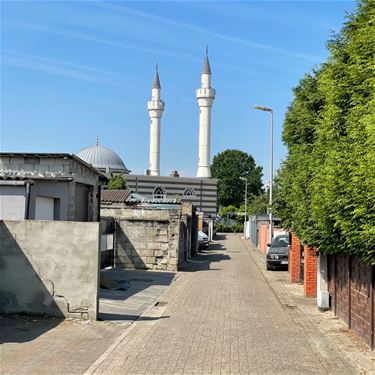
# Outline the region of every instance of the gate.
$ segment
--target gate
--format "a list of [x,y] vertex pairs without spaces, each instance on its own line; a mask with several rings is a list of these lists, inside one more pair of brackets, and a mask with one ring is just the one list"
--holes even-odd
[[302,244],[300,244],[300,283],[304,284],[304,250],[305,246]]
[[100,243],[101,265],[101,269],[108,267],[114,267],[114,247],[115,225],[115,221],[112,219],[102,219],[100,222]]

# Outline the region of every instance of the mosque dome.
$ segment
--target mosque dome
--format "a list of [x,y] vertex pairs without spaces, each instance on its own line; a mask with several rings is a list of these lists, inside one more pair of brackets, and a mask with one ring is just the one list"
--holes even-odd
[[98,140],[96,145],[82,149],[76,155],[87,163],[90,164],[99,170],[105,173],[109,173],[113,172],[118,173],[123,173],[127,174],[131,171],[127,169],[124,163],[120,157],[112,150],[106,147],[100,146]]

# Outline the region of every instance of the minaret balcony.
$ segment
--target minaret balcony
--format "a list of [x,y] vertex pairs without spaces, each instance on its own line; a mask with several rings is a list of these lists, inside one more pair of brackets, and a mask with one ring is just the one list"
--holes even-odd
[[207,98],[214,99],[216,94],[215,89],[211,88],[200,88],[196,90],[196,98],[198,99],[203,98]]
[[165,103],[161,100],[157,100],[159,101],[149,101],[148,104],[148,109],[149,111],[152,110],[164,111]]

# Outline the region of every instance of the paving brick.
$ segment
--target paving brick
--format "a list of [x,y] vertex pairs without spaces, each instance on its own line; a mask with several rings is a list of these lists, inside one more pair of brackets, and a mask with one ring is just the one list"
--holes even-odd
[[[227,240],[211,245],[211,249],[204,252],[183,265],[183,271],[177,282],[161,297],[167,304],[160,318],[151,322],[147,320],[136,322],[136,329],[92,371],[96,374],[225,374],[317,374],[326,373],[327,361],[311,348],[311,344],[305,337],[303,329],[291,316],[289,312],[272,291],[268,282],[259,268],[260,262],[236,235],[228,235]],[[331,373],[344,374],[352,373],[353,368],[343,360],[335,362]],[[220,250],[220,244],[228,250]],[[144,319],[151,318],[145,314]]]
[[[47,330],[34,332],[32,337],[27,331],[18,330],[18,336],[5,342],[1,347],[2,373],[7,374],[125,374],[129,375],[142,374],[197,374],[201,375],[222,374],[353,374],[358,373],[369,374],[374,365],[371,354],[355,346],[337,319],[330,320],[317,311],[314,298],[303,298],[303,286],[289,283],[287,273],[280,271],[266,271],[264,255],[236,235],[228,235],[184,265],[175,282],[168,289],[164,282],[156,282],[152,285],[144,280],[142,285],[133,284],[124,302],[130,315],[140,309],[150,307],[130,327],[119,324],[98,322],[85,325],[69,322]],[[155,306],[151,288],[165,287],[158,300],[165,303]],[[133,279],[156,278],[156,274],[168,274],[161,272],[145,272],[142,276],[134,274]],[[145,303],[135,303],[138,293],[142,293]],[[122,298],[117,298],[116,303],[120,310]],[[107,308],[113,308],[113,302],[107,300]],[[166,263],[158,266],[167,268]]]

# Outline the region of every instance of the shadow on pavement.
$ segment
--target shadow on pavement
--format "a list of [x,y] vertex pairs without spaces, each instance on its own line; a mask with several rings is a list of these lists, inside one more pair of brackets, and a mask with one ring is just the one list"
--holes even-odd
[[132,315],[120,314],[105,313],[101,313],[100,316],[100,320],[117,321],[136,321],[134,320],[141,321],[151,321],[170,318],[170,316],[151,317],[147,316]]
[[134,321],[150,306],[173,281],[176,274],[173,272],[160,272],[141,270],[126,270],[118,268],[106,270],[101,272],[108,279],[114,280],[123,289],[105,289],[101,288],[99,295],[100,299],[99,304],[99,320],[119,322],[120,321]]
[[209,251],[216,250],[221,251],[219,250],[225,251],[226,249],[221,243],[215,242],[211,242],[209,246],[206,250],[206,251],[209,250]]
[[0,344],[8,342],[20,343],[32,341],[43,334],[59,325],[63,320],[59,318],[44,318],[28,316],[27,317],[17,316],[0,316]]
[[215,238],[215,240],[221,241],[219,240],[225,240],[227,237],[228,236],[224,233],[216,233]]
[[107,289],[101,288],[100,291],[100,299],[124,300],[135,294],[139,293],[148,288],[155,286],[169,286],[172,282],[176,274],[172,272],[157,272],[141,270],[128,270],[119,268],[110,269],[101,271],[107,278],[117,281],[121,285],[126,281],[126,290]]
[[[212,268],[211,265],[222,261],[232,259],[228,255],[220,253],[214,252],[217,249],[211,249],[211,244],[209,249],[201,251],[199,254],[186,261],[181,265],[180,270],[187,272],[193,272],[207,270],[221,270],[217,268]],[[225,250],[224,248],[220,250]]]

